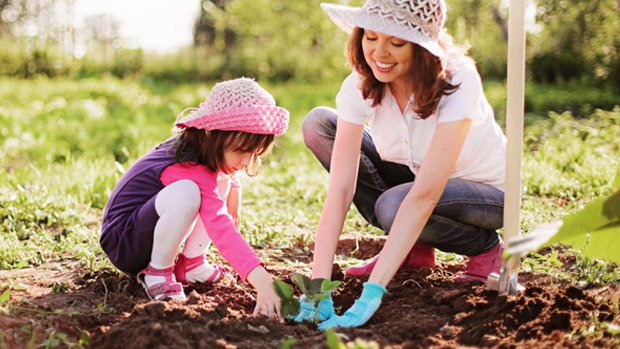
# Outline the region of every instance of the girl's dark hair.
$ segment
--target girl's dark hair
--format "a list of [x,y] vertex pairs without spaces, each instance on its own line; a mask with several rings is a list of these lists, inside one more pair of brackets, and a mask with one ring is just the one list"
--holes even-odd
[[254,153],[250,165],[246,167],[245,172],[250,176],[255,176],[258,172],[260,161],[259,156],[268,153],[271,149],[274,143],[275,137],[273,134],[257,134],[238,131],[206,130],[194,128],[187,128],[181,131],[177,139],[175,159],[176,162],[184,162],[203,165],[213,172],[224,169],[224,151],[237,151],[250,152]]
[[[451,94],[457,90],[458,86],[452,85],[448,80],[448,75],[440,59],[418,44],[412,43],[413,55],[411,69],[408,74],[410,88],[414,96],[414,102],[412,108],[422,119],[426,119],[435,111],[442,96]],[[362,77],[361,89],[364,98],[373,100],[373,107],[380,104],[384,97],[387,84],[378,81],[374,76],[370,67],[365,60],[362,44],[364,29],[356,27],[350,36],[348,44],[348,57],[351,65]]]

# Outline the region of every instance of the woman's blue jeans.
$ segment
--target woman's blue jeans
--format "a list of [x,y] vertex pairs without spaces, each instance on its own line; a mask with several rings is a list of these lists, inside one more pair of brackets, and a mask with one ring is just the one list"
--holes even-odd
[[[417,241],[430,245],[443,251],[469,256],[475,256],[489,251],[499,244],[498,230],[503,224],[504,192],[492,186],[461,179],[450,179],[440,199]],[[364,129],[356,190],[353,201],[361,214],[370,223],[388,233],[399,207],[415,181],[415,176],[407,166],[399,164],[383,161],[377,152],[368,128]],[[305,143],[314,154],[325,169],[329,171],[331,157],[337,126],[337,111],[326,107],[317,107],[309,112],[303,123],[302,128]]]

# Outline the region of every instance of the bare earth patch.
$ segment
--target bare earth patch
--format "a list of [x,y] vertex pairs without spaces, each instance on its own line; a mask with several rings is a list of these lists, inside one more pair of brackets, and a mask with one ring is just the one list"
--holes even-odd
[[[133,279],[121,274],[106,272],[90,275],[74,261],[48,264],[35,268],[0,272],[0,285],[11,287],[11,298],[0,314],[0,348],[22,348],[56,339],[61,347],[66,347],[82,338],[84,346],[95,348],[279,348],[287,338],[296,337],[294,348],[325,348],[325,335],[312,324],[280,323],[271,319],[251,317],[254,301],[252,287],[237,280],[226,279],[218,284],[187,289],[188,302],[150,302],[140,287]],[[453,265],[444,265],[433,269],[400,270],[389,286],[383,305],[372,319],[362,328],[337,330],[346,339],[362,338],[367,341],[375,341],[383,348],[412,348],[429,347],[444,348],[469,347],[500,348],[587,347],[614,348],[620,344],[620,333],[604,329],[620,326],[619,309],[620,291],[615,285],[583,290],[536,275],[521,274],[521,281],[527,289],[517,296],[498,295],[479,284],[455,284],[450,280],[462,267]],[[360,293],[364,280],[345,277],[336,266],[333,278],[343,280],[343,285],[333,295],[338,314],[346,310]],[[355,258],[368,258],[380,250],[382,242],[376,239],[360,240],[358,244],[348,238],[337,251],[345,256],[355,252]],[[283,263],[275,263],[270,269],[284,281],[295,269]]]

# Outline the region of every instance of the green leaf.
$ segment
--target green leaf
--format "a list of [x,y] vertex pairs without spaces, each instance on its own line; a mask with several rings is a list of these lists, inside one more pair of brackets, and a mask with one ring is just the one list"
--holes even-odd
[[281,299],[293,299],[294,297],[294,293],[292,289],[289,285],[282,281],[278,280],[274,280],[273,282],[275,291]]
[[[620,264],[620,191],[617,191],[609,197],[605,198],[599,198],[587,205],[582,210],[564,217],[563,224],[559,231],[550,241],[550,243],[558,242],[578,248],[583,247],[583,255],[590,257],[603,259]],[[619,176],[617,176],[615,185],[617,185]]]
[[294,298],[290,299],[283,299],[285,298],[281,299],[281,306],[280,310],[281,314],[284,318],[287,318],[295,316],[299,314],[300,310],[300,304],[298,300]]
[[620,166],[619,166],[616,174],[615,179],[612,185],[615,190],[619,190],[620,192]]
[[324,292],[331,292],[338,288],[341,284],[343,282],[336,280],[333,281],[329,280],[324,280],[321,285],[321,290]]
[[564,240],[561,242],[578,248],[582,246],[588,241],[582,251],[582,255],[593,258],[602,259],[616,263],[620,263],[620,223],[592,232],[587,240],[587,235],[575,236]]
[[620,190],[606,200],[603,204],[603,214],[612,222],[616,221],[620,221]]
[[6,305],[10,298],[11,290],[10,288],[6,290],[0,296],[0,305]]
[[282,349],[291,349],[296,342],[296,339],[292,337],[287,339],[282,343],[281,348]]
[[599,198],[589,204],[580,211],[568,215],[564,217],[562,226],[556,235],[549,240],[550,243],[559,242],[563,243],[568,240],[585,242],[585,234],[595,231],[614,223],[620,220],[620,191],[607,198]]
[[322,292],[321,288],[322,284],[325,279],[321,278],[317,278],[315,279],[311,279],[309,284],[308,287],[308,292],[312,295],[318,294]]
[[88,346],[90,343],[90,334],[89,336],[88,332],[82,331],[80,335],[78,343],[81,345],[86,346]]
[[318,306],[318,304],[320,301],[328,298],[327,294],[319,293],[314,295],[313,295],[312,299],[315,303],[316,306]]
[[273,280],[274,288],[281,300],[281,308],[280,310],[283,317],[295,316],[299,314],[300,308],[300,303],[296,298],[291,287],[283,281],[277,280]]
[[324,279],[320,278],[312,279],[302,274],[298,273],[293,273],[290,277],[292,282],[297,285],[302,292],[308,296],[321,292],[321,286]]
[[311,279],[306,276],[299,273],[292,273],[290,277],[291,280],[302,292],[304,294],[307,296],[311,296],[313,294],[310,294],[308,290],[308,286],[310,285],[310,280]]
[[326,344],[329,349],[344,349],[348,348],[346,346],[338,335],[333,329],[330,328],[325,331],[326,337]]

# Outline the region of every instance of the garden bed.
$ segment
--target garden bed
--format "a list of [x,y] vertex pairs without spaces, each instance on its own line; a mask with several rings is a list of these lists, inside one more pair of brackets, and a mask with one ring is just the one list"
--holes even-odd
[[[75,262],[58,262],[31,269],[0,271],[0,281],[15,285],[0,317],[0,327],[5,348],[27,348],[29,343],[55,344],[60,347],[79,346],[98,348],[278,348],[290,338],[296,339],[293,348],[327,348],[325,335],[312,324],[281,323],[272,319],[250,317],[254,306],[253,291],[249,285],[228,278],[217,284],[188,289],[188,302],[150,302],[141,287],[132,278],[109,271],[87,272]],[[496,347],[500,348],[539,347],[615,347],[620,343],[618,306],[620,291],[616,285],[582,289],[553,280],[548,276],[520,274],[527,290],[515,296],[499,295],[478,283],[456,284],[450,279],[462,269],[460,265],[442,263],[434,269],[400,270],[390,284],[383,305],[371,320],[361,328],[336,330],[345,343],[357,339],[377,343],[380,348],[459,347]],[[364,279],[347,277],[335,266],[333,278],[344,282],[333,295],[338,314],[347,309],[360,293]],[[354,255],[367,257],[377,253],[381,246],[375,239],[361,241]],[[288,263],[270,263],[271,271],[285,281],[296,269]],[[355,244],[345,240],[339,249],[340,254],[351,254]]]

